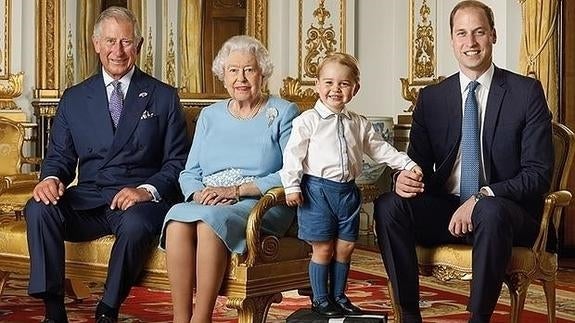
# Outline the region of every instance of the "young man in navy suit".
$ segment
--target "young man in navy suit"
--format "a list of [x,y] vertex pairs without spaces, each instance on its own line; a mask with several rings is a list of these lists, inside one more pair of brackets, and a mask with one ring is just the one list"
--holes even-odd
[[[501,290],[506,267],[511,256],[512,246],[532,246],[537,234],[543,203],[543,194],[549,190],[553,164],[553,153],[551,117],[540,82],[496,67],[492,61],[492,47],[497,41],[492,10],[480,1],[462,1],[454,7],[450,15],[451,42],[460,71],[438,84],[426,87],[420,91],[413,117],[408,154],[423,170],[424,178],[410,171],[401,171],[397,177],[394,192],[383,195],[375,203],[376,231],[385,266],[401,309],[403,322],[420,322],[418,268],[415,250],[416,244],[467,243],[473,245],[473,277],[469,302],[470,322],[489,322]],[[468,169],[476,163],[475,170]]]
[[[164,217],[177,193],[177,178],[184,165],[187,154],[186,126],[176,89],[157,80],[138,69],[135,64],[143,40],[135,16],[126,8],[110,7],[101,13],[95,24],[92,41],[102,63],[99,73],[65,91],[60,101],[53,125],[47,154],[41,168],[41,179],[26,207],[26,216],[31,269],[29,287],[29,294],[44,300],[46,311],[44,322],[67,322],[64,300],[64,241],[88,241],[112,233],[116,239],[110,255],[107,277],[103,296],[96,309],[96,322],[117,322],[119,307],[128,295],[142,270],[147,257],[155,245]],[[68,187],[77,174],[78,185]]]

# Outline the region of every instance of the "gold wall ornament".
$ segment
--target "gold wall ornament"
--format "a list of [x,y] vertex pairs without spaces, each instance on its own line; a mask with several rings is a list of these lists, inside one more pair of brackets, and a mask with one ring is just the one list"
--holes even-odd
[[174,47],[174,39],[173,24],[170,24],[169,37],[168,48],[167,52],[166,73],[166,80],[169,85],[175,86],[176,84],[175,79],[176,81],[176,57]]
[[11,11],[11,0],[0,0],[0,9],[3,9],[4,19],[0,21],[0,79],[6,80],[11,78],[10,70],[10,41]]
[[283,80],[283,85],[279,92],[281,97],[287,100],[295,103],[303,110],[313,107],[318,98],[318,94],[311,88],[302,89],[301,80],[290,77],[288,77]]
[[25,73],[21,72],[16,74],[10,74],[8,78],[8,85],[0,85],[0,110],[20,110],[13,100],[21,95],[23,90],[23,84],[24,74]]
[[414,63],[414,74],[415,78],[430,78],[434,77],[435,71],[435,47],[434,30],[430,20],[429,19],[430,9],[425,0],[424,0],[420,9],[421,22],[417,26],[415,40],[413,44],[414,49],[413,65]]
[[436,47],[435,42],[436,41],[434,24],[436,19],[433,9],[436,8],[437,0],[410,0],[409,7],[409,41],[408,74],[407,78],[400,78],[402,85],[402,97],[412,104],[404,112],[413,112],[420,89],[428,85],[437,83],[445,78],[441,76],[437,77]]
[[268,0],[238,0],[245,2],[244,7],[245,5],[247,11],[246,24],[246,34],[254,37],[258,39],[263,45],[267,47],[267,40],[268,36],[267,25],[267,8]]
[[146,51],[145,58],[143,66],[143,70],[149,75],[153,75],[154,67],[154,60],[153,62],[154,57],[153,52],[152,31],[151,27],[149,27],[148,37],[148,41],[146,45]]
[[312,12],[317,21],[317,25],[312,24],[307,31],[307,38],[305,42],[305,48],[307,52],[304,59],[304,77],[313,78],[317,78],[319,61],[336,50],[337,40],[333,25],[326,25],[326,20],[332,15],[325,7],[325,0],[320,0],[317,8]]
[[34,96],[37,98],[57,98],[59,95],[59,85],[60,57],[59,53],[60,39],[60,10],[61,6],[59,0],[38,0],[36,7],[36,79],[35,91]]
[[66,55],[65,70],[65,87],[71,87],[75,83],[74,70],[74,48],[72,40],[72,35],[71,26],[69,25],[68,33],[67,38]]

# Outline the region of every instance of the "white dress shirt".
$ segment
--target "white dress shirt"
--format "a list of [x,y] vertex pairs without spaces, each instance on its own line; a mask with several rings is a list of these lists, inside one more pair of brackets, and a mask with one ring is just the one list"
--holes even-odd
[[333,112],[318,99],[313,109],[304,112],[293,120],[291,135],[284,150],[283,167],[280,173],[283,185],[287,194],[301,191],[300,185],[303,174],[319,177],[337,182],[349,182],[361,175],[364,153],[378,163],[384,163],[395,169],[411,169],[416,165],[405,153],[399,152],[382,138],[380,134],[376,132],[370,122],[364,117],[344,108],[339,114]]

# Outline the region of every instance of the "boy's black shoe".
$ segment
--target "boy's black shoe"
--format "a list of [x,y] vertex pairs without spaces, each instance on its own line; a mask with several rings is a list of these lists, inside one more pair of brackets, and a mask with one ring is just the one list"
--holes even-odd
[[358,307],[352,304],[350,300],[347,298],[345,298],[341,300],[336,302],[336,303],[340,308],[344,315],[362,315],[363,311]]
[[334,302],[329,299],[321,302],[316,302],[315,300],[312,304],[312,311],[323,316],[328,317],[342,317],[344,313],[343,314],[339,306],[337,306]]

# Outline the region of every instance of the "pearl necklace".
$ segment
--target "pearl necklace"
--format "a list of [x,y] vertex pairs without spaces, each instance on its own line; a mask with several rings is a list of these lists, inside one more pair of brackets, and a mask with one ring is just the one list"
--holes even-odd
[[237,113],[232,112],[233,103],[229,105],[228,106],[228,110],[233,117],[240,120],[249,120],[253,118],[257,115],[260,110],[263,103],[267,100],[267,96],[263,95],[261,95],[255,106],[252,110],[249,115],[245,116],[242,116]]

